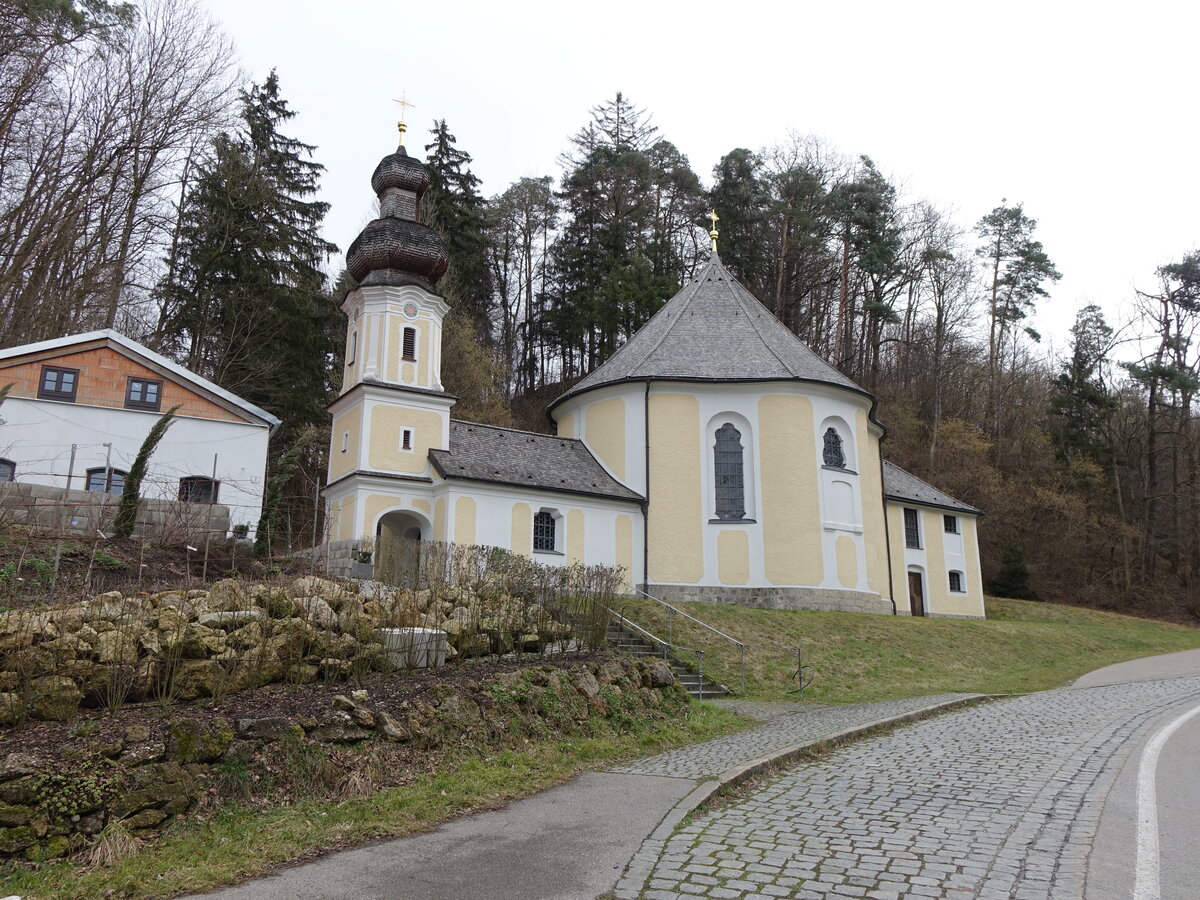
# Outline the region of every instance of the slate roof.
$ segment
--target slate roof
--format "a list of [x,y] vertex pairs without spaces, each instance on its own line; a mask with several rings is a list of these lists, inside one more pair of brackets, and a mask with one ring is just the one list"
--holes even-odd
[[553,436],[455,420],[451,420],[449,450],[429,450],[430,460],[438,473],[447,480],[456,478],[636,501],[643,498],[611,477],[581,441]]
[[890,462],[883,461],[883,474],[884,494],[889,499],[904,501],[980,515],[981,511],[952,497]]
[[727,271],[715,253],[699,272],[615,354],[553,403],[551,409],[572,396],[609,384],[644,379],[704,381],[739,381],[800,380],[826,383],[868,393],[818,356],[775,317]]

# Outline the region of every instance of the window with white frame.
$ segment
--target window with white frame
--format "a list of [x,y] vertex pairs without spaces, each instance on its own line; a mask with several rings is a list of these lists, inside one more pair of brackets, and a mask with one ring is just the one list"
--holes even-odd
[[123,491],[127,472],[117,469],[100,467],[88,469],[86,473],[85,489],[90,492],[97,492],[115,494],[120,495]]
[[403,330],[402,343],[402,358],[406,361],[415,361],[416,345],[416,329],[412,327],[405,327]]
[[958,517],[954,515],[943,515],[944,525],[944,532],[950,534],[959,534],[959,524]]
[[342,439],[342,443],[341,452],[345,454],[348,450],[349,440],[349,430],[343,432]]
[[403,451],[413,451],[413,429],[409,428],[402,428],[400,431],[400,449]]
[[963,573],[959,571],[949,571],[949,591],[956,593],[961,593],[965,592],[963,576]]
[[907,548],[919,549],[921,548],[918,510],[910,508],[903,508],[903,514],[904,520],[905,542]]
[[353,365],[356,359],[358,336],[357,329],[352,332],[349,350],[347,357],[347,365]]

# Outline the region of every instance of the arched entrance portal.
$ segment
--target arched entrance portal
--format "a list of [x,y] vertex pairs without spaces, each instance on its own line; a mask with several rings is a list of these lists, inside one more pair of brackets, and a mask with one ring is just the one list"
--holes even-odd
[[374,579],[390,584],[407,587],[416,587],[420,579],[421,551],[421,542],[428,537],[428,525],[417,516],[406,511],[391,511],[382,516],[376,526],[374,565]]

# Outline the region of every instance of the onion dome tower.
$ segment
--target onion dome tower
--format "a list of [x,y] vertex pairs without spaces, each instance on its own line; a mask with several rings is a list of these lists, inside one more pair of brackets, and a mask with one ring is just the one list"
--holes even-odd
[[398,122],[400,140],[396,151],[384,157],[375,169],[370,182],[379,202],[379,217],[369,223],[351,244],[346,257],[347,270],[359,285],[347,295],[342,307],[348,318],[343,394],[359,383],[372,383],[428,391],[441,391],[440,360],[442,321],[448,308],[435,289],[450,263],[445,244],[438,233],[419,221],[420,200],[430,183],[430,173],[423,163],[409,156],[403,142],[407,124]]
[[352,243],[347,254],[347,269],[361,286],[414,284],[432,292],[448,266],[448,255],[443,241],[436,232],[418,221],[420,199],[431,182],[429,172],[422,163],[409,157],[403,143],[404,125],[400,122],[401,141],[396,151],[381,160],[371,177],[371,185],[379,199],[380,217],[369,223]]

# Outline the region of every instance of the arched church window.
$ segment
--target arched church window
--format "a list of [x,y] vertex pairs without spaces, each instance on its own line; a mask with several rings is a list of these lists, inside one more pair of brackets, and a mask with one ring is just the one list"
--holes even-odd
[[825,465],[837,468],[845,468],[846,462],[842,438],[834,427],[829,427],[824,434],[823,460]]
[[716,431],[714,449],[714,468],[716,500],[715,512],[719,520],[739,520],[745,517],[744,473],[741,434],[733,424],[727,422]]

